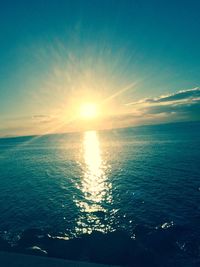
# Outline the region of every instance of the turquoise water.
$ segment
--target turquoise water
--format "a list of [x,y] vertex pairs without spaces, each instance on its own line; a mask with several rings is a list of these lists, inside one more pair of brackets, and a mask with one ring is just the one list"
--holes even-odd
[[148,229],[168,228],[176,226],[183,226],[189,228],[189,234],[183,239],[174,241],[181,247],[190,242],[189,238],[194,238],[199,247],[200,194],[200,123],[181,123],[165,125],[148,126],[108,131],[91,131],[80,133],[51,135],[40,137],[24,137],[0,139],[0,228],[1,232],[10,236],[14,236],[28,229],[37,228],[50,232],[53,228],[54,233],[72,238],[77,237],[84,233],[90,234],[95,231],[106,233],[118,230],[124,230],[131,238],[135,239],[135,229],[139,226]]

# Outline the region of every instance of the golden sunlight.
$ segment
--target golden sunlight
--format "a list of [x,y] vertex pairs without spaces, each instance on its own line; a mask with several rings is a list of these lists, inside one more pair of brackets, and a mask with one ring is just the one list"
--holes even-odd
[[80,110],[80,115],[82,119],[93,119],[97,117],[98,115],[98,108],[96,104],[94,103],[85,103],[81,105]]
[[80,199],[75,197],[74,200],[77,207],[81,210],[81,214],[77,220],[76,233],[91,233],[95,230],[97,231],[106,232],[112,229],[107,220],[106,224],[98,218],[98,212],[106,213],[107,211],[104,205],[102,205],[103,202],[110,203],[112,202],[112,197],[111,193],[112,185],[109,181],[107,175],[109,168],[107,164],[105,159],[102,154],[99,137],[96,131],[86,131],[83,136],[83,145],[82,149],[83,154],[83,158],[85,165],[83,176],[81,182],[81,184],[77,184],[77,188],[80,189],[83,194]]

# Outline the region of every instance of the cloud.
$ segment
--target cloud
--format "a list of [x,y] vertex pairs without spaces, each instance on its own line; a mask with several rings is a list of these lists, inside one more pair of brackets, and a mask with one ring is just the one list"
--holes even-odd
[[36,114],[38,115],[27,116],[23,116],[11,117],[4,118],[4,121],[10,122],[12,123],[17,122],[17,123],[21,122],[24,123],[22,122],[29,123],[33,123],[37,122],[35,123],[51,122],[54,118],[54,116],[39,114],[40,115]]
[[153,98],[147,98],[137,101],[126,104],[130,109],[131,107],[133,115],[132,120],[135,116],[134,113],[137,114],[137,121],[148,121],[152,123],[158,120],[163,122],[168,121],[196,120],[200,120],[200,89],[199,87],[191,89],[183,90],[170,94]]
[[40,134],[48,132],[49,129],[53,128],[54,125],[57,120],[57,117],[52,115],[38,114],[34,114],[36,115],[19,116],[11,117],[5,117],[1,119],[0,130],[0,137],[5,136],[12,136],[25,135]]
[[162,103],[169,102],[182,101],[197,100],[195,99],[200,100],[200,88],[198,87],[196,87],[196,88],[184,90],[181,90],[172,94],[161,96],[160,96],[156,98],[146,98],[136,102],[132,102],[127,104],[128,105],[133,105],[145,103],[149,104],[154,103]]
[[33,115],[31,119],[32,119],[32,121],[39,123],[49,123],[53,122],[55,118],[54,116],[46,115]]
[[200,98],[200,89],[198,88],[192,88],[194,89],[183,90],[176,92],[176,93],[151,99],[144,101],[147,103],[160,103],[169,102],[182,101],[186,102],[185,101],[195,100],[199,98]]

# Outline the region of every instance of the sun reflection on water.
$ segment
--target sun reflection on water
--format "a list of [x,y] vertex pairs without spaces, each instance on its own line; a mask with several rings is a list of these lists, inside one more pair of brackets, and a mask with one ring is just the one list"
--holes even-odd
[[103,158],[99,140],[98,135],[96,131],[88,131],[84,133],[83,144],[84,173],[80,184],[78,187],[82,194],[82,199],[75,199],[75,203],[80,210],[81,214],[77,220],[76,233],[90,233],[94,230],[96,230],[105,232],[109,230],[109,225],[106,221],[106,215],[107,211],[106,206],[108,203],[112,203],[112,199],[111,190],[112,186],[109,182],[107,176],[109,166]]

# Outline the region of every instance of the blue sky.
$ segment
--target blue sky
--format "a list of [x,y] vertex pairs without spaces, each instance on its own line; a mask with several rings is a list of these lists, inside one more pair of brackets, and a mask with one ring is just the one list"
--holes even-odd
[[[200,4],[199,0],[183,1],[158,1],[110,0],[36,1],[12,1],[1,1],[0,8],[0,136],[31,134],[42,134],[62,123],[61,131],[78,129],[76,123],[72,123],[72,117],[82,100],[96,100],[100,103],[109,98],[108,103],[103,105],[104,113],[104,122],[100,122],[100,128],[119,127],[143,124],[185,120],[199,120],[200,49]],[[167,97],[178,95],[180,100],[173,100]],[[187,97],[183,97],[182,92],[186,92]],[[164,99],[156,102],[155,99]]]

